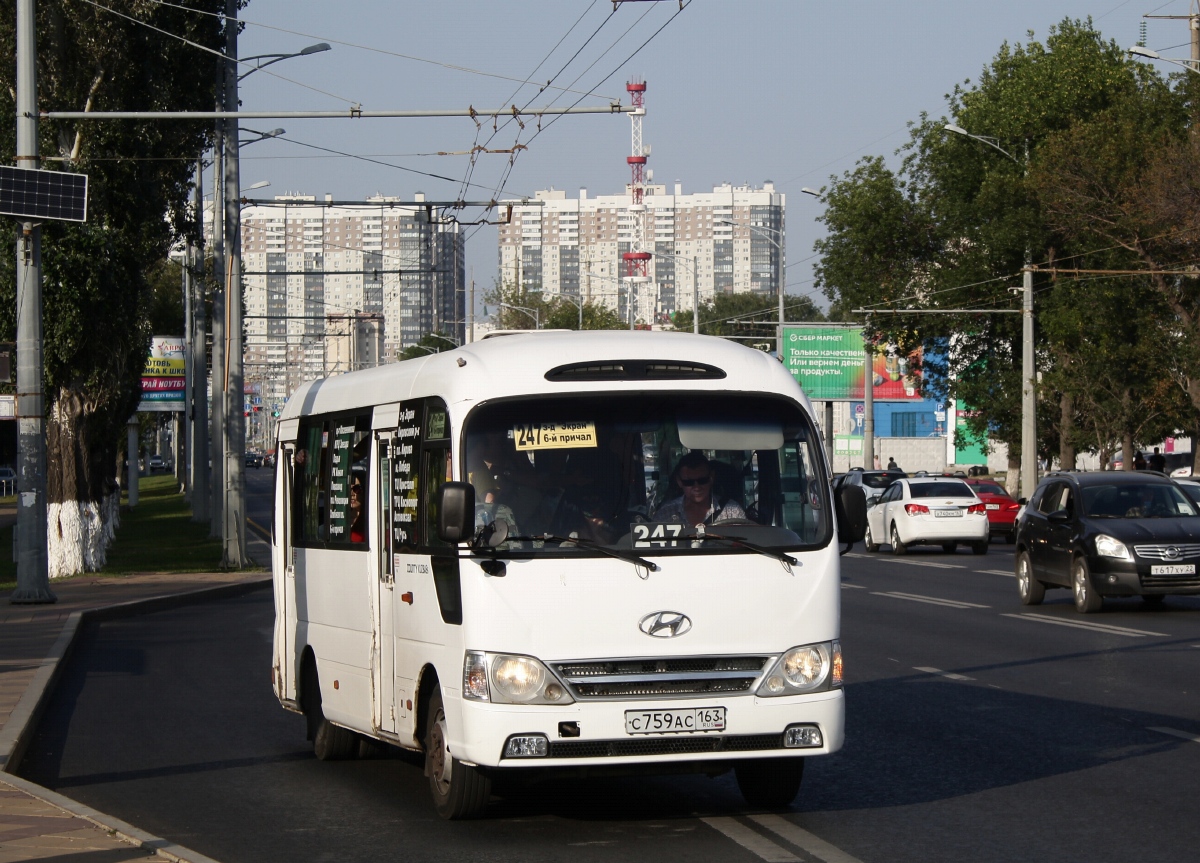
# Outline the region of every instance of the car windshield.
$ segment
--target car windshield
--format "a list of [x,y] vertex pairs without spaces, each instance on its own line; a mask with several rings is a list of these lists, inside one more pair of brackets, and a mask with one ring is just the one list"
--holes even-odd
[[978,494],[988,494],[1008,496],[1007,491],[995,483],[978,483],[974,485]]
[[957,481],[933,481],[935,482],[914,483],[910,484],[910,497],[915,498],[940,498],[944,497],[959,498],[972,498],[976,496],[965,482]]
[[1200,485],[1190,484],[1183,484],[1182,487],[1186,495],[1195,503],[1200,503]]
[[1169,518],[1198,515],[1197,506],[1172,483],[1161,483],[1129,484],[1125,483],[1084,487],[1081,492],[1083,510],[1087,516],[1098,518]]
[[[465,421],[465,478],[475,486],[477,528],[499,519],[508,522],[510,539],[501,549],[509,553],[589,553],[589,546],[635,550],[642,554],[745,550],[751,547],[786,549],[825,545],[831,538],[830,495],[819,457],[819,438],[808,416],[796,403],[782,399],[721,393],[634,393],[511,400],[479,406]],[[737,538],[742,544],[721,541],[720,537]],[[705,537],[695,538],[699,524]]]
[[902,478],[904,474],[899,472],[885,473],[868,473],[864,472],[862,480],[865,487],[876,489],[885,489],[898,478]]

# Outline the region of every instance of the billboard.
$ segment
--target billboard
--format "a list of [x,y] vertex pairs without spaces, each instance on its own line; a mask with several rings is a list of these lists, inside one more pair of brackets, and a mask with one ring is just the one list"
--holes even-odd
[[142,377],[142,394],[138,412],[185,412],[186,376],[186,360],[184,338],[172,336],[153,336],[151,344],[151,349]]
[[[813,401],[861,401],[864,397],[865,345],[861,327],[786,326],[784,330],[784,365]],[[873,398],[880,401],[917,401],[923,399],[918,390],[915,369],[919,364],[920,350],[911,355],[903,355],[893,346],[879,346],[873,357]]]

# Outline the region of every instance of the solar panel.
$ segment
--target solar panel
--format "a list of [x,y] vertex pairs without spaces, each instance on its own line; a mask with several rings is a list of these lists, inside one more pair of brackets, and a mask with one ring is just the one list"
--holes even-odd
[[88,176],[84,174],[75,174],[53,171],[17,168],[10,166],[0,166],[0,214],[32,219],[50,219],[82,222],[86,220]]

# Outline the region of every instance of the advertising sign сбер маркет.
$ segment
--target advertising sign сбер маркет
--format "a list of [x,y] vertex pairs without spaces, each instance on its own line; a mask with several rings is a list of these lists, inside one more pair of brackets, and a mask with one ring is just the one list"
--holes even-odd
[[[834,327],[797,326],[784,328],[783,363],[813,401],[860,401],[864,398],[865,345],[861,327]],[[880,401],[916,401],[921,399],[916,379],[920,356],[920,349],[909,356],[901,354],[894,345],[878,346],[873,357],[873,398]]]

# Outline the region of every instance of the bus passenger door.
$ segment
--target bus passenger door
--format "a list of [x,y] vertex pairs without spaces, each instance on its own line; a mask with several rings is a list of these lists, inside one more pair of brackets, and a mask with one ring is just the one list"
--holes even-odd
[[395,620],[394,597],[395,579],[392,534],[392,466],[394,457],[392,432],[380,432],[377,437],[377,468],[374,482],[378,492],[377,518],[371,520],[377,528],[377,536],[373,539],[379,555],[376,591],[377,596],[374,646],[375,656],[372,664],[376,674],[374,689],[375,694],[374,719],[381,731],[395,733],[397,728],[397,715],[403,715],[403,702],[398,700],[395,667]]
[[297,677],[298,671],[296,659],[297,625],[296,568],[292,510],[293,502],[295,443],[288,443],[280,446],[282,458],[280,466],[280,482],[277,512],[276,535],[281,546],[283,571],[280,606],[278,613],[277,647],[279,663],[279,696],[284,700],[295,701],[297,697]]

